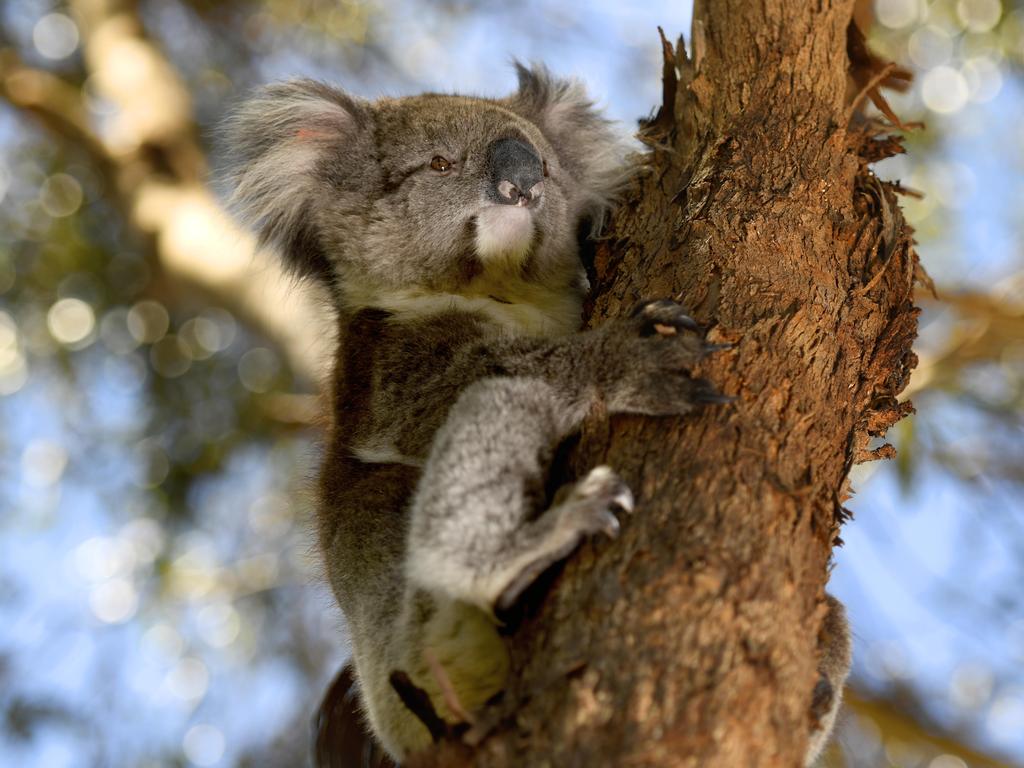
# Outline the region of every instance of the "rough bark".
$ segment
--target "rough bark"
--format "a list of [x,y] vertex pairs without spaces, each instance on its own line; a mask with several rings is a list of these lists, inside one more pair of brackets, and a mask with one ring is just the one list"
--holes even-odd
[[493,714],[497,723],[474,749],[448,742],[416,765],[548,766],[797,766],[806,747],[829,553],[842,518],[848,471],[854,462],[890,454],[890,447],[870,451],[870,442],[910,408],[895,401],[914,362],[910,347],[917,328],[911,289],[919,268],[891,186],[877,181],[867,163],[899,149],[875,124],[855,115],[856,84],[879,85],[859,71],[850,26],[853,3],[709,0],[695,10],[692,59],[666,43],[665,105],[646,130],[647,170],[616,216],[596,259],[592,323],[626,312],[639,298],[678,297],[709,330],[709,339],[736,343],[734,349],[710,358],[701,373],[737,400],[691,419],[594,418],[569,461],[577,470],[602,460],[620,471],[638,494],[638,509],[616,542],[591,542],[569,562],[550,591],[511,636],[514,680]]

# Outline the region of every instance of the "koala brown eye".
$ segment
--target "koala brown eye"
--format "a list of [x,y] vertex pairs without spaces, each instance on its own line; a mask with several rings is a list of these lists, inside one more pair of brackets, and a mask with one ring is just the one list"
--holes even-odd
[[452,164],[449,160],[441,156],[434,156],[431,161],[430,164],[431,169],[440,172],[446,172],[451,170]]
[[549,177],[549,172],[548,165],[546,160],[542,160],[542,169],[543,175],[545,178]]

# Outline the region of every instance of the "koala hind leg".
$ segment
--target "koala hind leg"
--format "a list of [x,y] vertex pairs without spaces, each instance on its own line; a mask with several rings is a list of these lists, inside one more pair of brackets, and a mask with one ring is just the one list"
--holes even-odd
[[414,499],[408,545],[408,573],[412,586],[476,605],[488,612],[511,605],[519,594],[549,566],[568,556],[586,536],[602,532],[613,536],[619,528],[614,510],[633,505],[628,489],[606,466],[597,468],[575,486],[563,500],[536,516],[555,447],[580,424],[586,405],[576,403],[543,380],[523,377],[483,379],[467,388],[457,400],[435,439]]
[[814,724],[804,762],[804,766],[811,766],[818,758],[828,741],[834,728],[842,698],[842,690],[850,670],[852,658],[851,635],[843,604],[833,596],[826,594],[828,610],[819,635],[819,645],[821,656],[819,664],[819,678],[812,695],[811,716]]

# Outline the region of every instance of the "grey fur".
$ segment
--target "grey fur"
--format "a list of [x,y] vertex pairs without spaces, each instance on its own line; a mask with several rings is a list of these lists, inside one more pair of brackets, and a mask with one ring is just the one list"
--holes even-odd
[[808,747],[805,755],[804,766],[815,764],[826,746],[835,726],[842,699],[843,687],[850,671],[852,660],[852,649],[851,634],[844,605],[832,595],[826,595],[827,612],[821,628],[819,640],[819,678],[812,695],[812,706],[811,710],[813,725]]
[[320,535],[331,585],[347,618],[368,722],[387,751],[399,759],[430,744],[429,731],[401,702],[389,681],[392,672],[405,671],[447,720],[453,720],[427,658],[436,657],[466,710],[477,709],[504,686],[508,660],[492,611],[509,606],[544,569],[569,555],[585,536],[618,532],[617,512],[633,507],[630,491],[607,467],[598,467],[544,508],[549,465],[557,447],[599,402],[611,412],[676,417],[723,398],[689,372],[711,348],[692,332],[696,325],[674,301],[645,302],[634,314],[579,333],[580,309],[586,286],[575,235],[582,221],[599,221],[630,174],[622,143],[577,83],[519,65],[519,91],[503,100],[432,94],[366,102],[319,83],[299,81],[267,87],[236,111],[225,127],[235,212],[298,273],[323,279],[335,293],[340,339],[333,386],[332,423],[320,481]]

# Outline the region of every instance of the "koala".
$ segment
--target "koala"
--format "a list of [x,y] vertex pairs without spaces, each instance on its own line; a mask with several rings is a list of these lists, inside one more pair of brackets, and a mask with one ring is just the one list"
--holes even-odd
[[[266,87],[237,108],[224,127],[233,212],[295,273],[326,285],[336,313],[338,338],[330,398],[331,417],[319,481],[318,531],[330,583],[347,621],[366,720],[382,747],[397,762],[432,744],[434,734],[397,685],[396,673],[429,698],[431,711],[450,724],[482,706],[504,688],[510,665],[497,620],[543,572],[568,557],[586,537],[617,534],[620,514],[633,508],[632,492],[611,468],[600,465],[549,500],[548,477],[555,451],[599,402],[612,414],[681,416],[726,399],[692,372],[697,361],[717,348],[702,341],[697,323],[673,300],[652,300],[594,330],[580,331],[582,301],[589,287],[578,249],[580,227],[597,227],[631,172],[622,141],[576,82],[517,64],[519,84],[513,95],[494,99],[432,93],[368,102],[316,81],[298,80]],[[821,723],[837,706],[840,681],[827,694]]]

